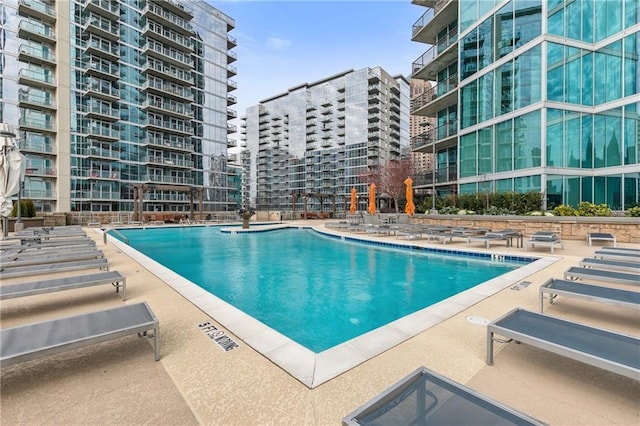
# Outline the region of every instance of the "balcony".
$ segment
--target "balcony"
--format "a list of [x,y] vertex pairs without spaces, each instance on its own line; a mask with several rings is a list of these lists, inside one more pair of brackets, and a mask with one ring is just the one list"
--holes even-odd
[[436,113],[446,107],[456,104],[457,98],[458,77],[457,74],[441,82],[412,100],[411,103],[411,114],[421,116],[435,116]]
[[26,118],[20,118],[18,123],[21,131],[28,130],[42,131],[55,132],[56,130],[54,121],[50,119]]
[[120,16],[120,8],[117,2],[113,2],[108,0],[85,0],[84,8],[88,11],[90,11],[114,21],[118,20]]
[[182,51],[191,52],[193,51],[193,42],[189,37],[168,29],[159,24],[149,20],[147,24],[143,29],[143,35],[154,38],[162,43],[166,44]]
[[227,95],[227,106],[231,106],[237,104],[237,100],[236,96],[231,95]]
[[119,69],[120,69],[118,64],[113,62],[96,57],[90,57],[90,59],[86,66],[88,67],[84,70],[84,74],[88,76],[95,76],[101,79],[114,80],[114,81],[119,80],[120,76]]
[[56,190],[52,190],[34,189],[26,188],[22,190],[22,194],[23,198],[28,199],[56,199]]
[[158,118],[148,117],[145,127],[148,130],[164,132],[169,132],[186,135],[192,135],[192,129],[191,122],[180,120],[165,120]]
[[171,85],[166,83],[159,79],[151,78],[147,82],[143,84],[142,88],[146,91],[152,91],[157,93],[161,96],[167,96],[183,100],[193,101],[194,97],[191,89],[179,86]]
[[114,142],[120,139],[119,131],[110,125],[99,125],[90,125],[80,130],[90,138],[110,141]]
[[42,23],[23,19],[20,22],[18,32],[18,36],[23,39],[33,39],[41,42],[52,43],[56,43],[56,35],[52,26]]
[[229,91],[236,90],[237,88],[237,83],[234,81],[230,79],[227,79],[227,90]]
[[228,108],[227,109],[227,119],[233,119],[237,118],[237,113],[235,110]]
[[192,33],[192,27],[190,23],[191,17],[185,17],[175,13],[175,9],[171,7],[171,11],[165,9],[152,1],[147,0],[146,4],[143,10],[143,16],[151,17],[161,23],[180,32],[185,35],[190,36]]
[[[182,18],[186,20],[191,20],[194,16],[193,10],[178,1],[172,0],[162,0],[161,2],[157,2],[168,10]],[[152,1],[148,0],[146,1]]]
[[19,61],[35,63],[43,65],[55,66],[56,62],[56,58],[54,53],[46,46],[41,46],[40,48],[30,45],[26,44],[22,44],[19,48],[18,59]]
[[231,49],[237,46],[237,43],[236,38],[228,34],[227,35],[227,49]]
[[229,50],[227,52],[227,63],[230,64],[236,61],[237,59],[237,53],[233,51]]
[[149,156],[144,158],[143,162],[156,165],[166,166],[172,168],[193,168],[193,162],[189,159],[183,158],[169,157],[165,157],[156,155],[154,156]]
[[413,152],[418,152],[429,153],[433,151],[433,144],[436,144],[440,148],[455,146],[457,138],[457,120],[451,120],[435,128],[430,129],[411,139]]
[[183,185],[192,185],[194,182],[193,178],[189,177],[176,176],[164,175],[148,175],[143,177],[146,182],[157,183],[174,184]]
[[236,67],[231,65],[227,65],[227,77],[229,78],[234,76],[237,75],[237,69]]
[[192,152],[194,147],[189,138],[181,137],[174,137],[150,136],[142,140],[143,144],[169,149],[173,149],[179,151],[185,151]]
[[442,5],[434,5],[434,7],[428,7],[422,16],[413,24],[412,31],[412,41],[430,44],[436,44],[437,36],[441,29],[454,22],[457,18],[458,10],[458,0],[450,0]]
[[449,32],[445,37],[441,39],[434,45],[429,48],[426,52],[413,62],[412,67],[412,78],[416,78],[424,80],[429,80],[433,81],[437,79],[437,73],[441,70],[450,65],[458,60],[457,49],[457,27]]
[[114,62],[118,61],[120,57],[120,49],[118,43],[113,43],[107,40],[95,37],[94,38],[93,34],[89,40],[88,39],[85,48],[85,53],[88,55],[94,55],[100,57],[106,58]]
[[237,132],[237,126],[232,124],[228,124],[227,127],[227,132],[228,134],[232,134]]
[[166,47],[162,44],[149,39],[147,44],[143,51],[144,54],[155,57],[161,60],[179,67],[183,67],[191,68],[193,65],[193,61],[190,55],[185,55],[184,53],[173,48]]
[[28,168],[24,171],[26,176],[49,177],[55,177],[57,174],[55,168],[44,168],[37,167],[33,168]]
[[82,106],[78,104],[78,110],[85,113],[87,118],[91,118],[103,120],[116,121],[120,119],[120,113],[119,109],[99,102],[92,102],[87,105]]
[[167,65],[162,61],[149,58],[142,71],[151,74],[163,79],[170,80],[182,85],[189,86],[193,85],[194,79],[190,71],[176,67]]
[[20,91],[18,97],[19,107],[25,107],[33,109],[39,109],[56,110],[56,105],[55,100],[53,94],[47,94],[35,92],[26,91]]
[[84,29],[87,33],[91,34],[95,34],[103,38],[113,41],[119,41],[119,30],[118,25],[113,23],[111,20],[95,15],[91,15],[85,24]]
[[101,147],[99,142],[97,145],[92,145],[87,147],[76,149],[75,154],[80,156],[84,156],[90,158],[103,159],[116,160],[120,160],[121,155],[120,151],[114,149]]
[[46,71],[40,72],[23,68],[19,70],[18,77],[19,75],[18,82],[20,84],[27,85],[35,87],[47,88],[51,89],[56,87],[56,81],[51,70],[51,72]]
[[32,16],[41,20],[45,22],[54,23],[56,20],[56,15],[55,8],[52,6],[43,2],[36,0],[20,0],[18,3],[18,11],[20,15],[27,16]]
[[120,97],[120,93],[117,87],[113,86],[112,82],[90,79],[85,88],[84,96],[90,96],[106,100],[110,102],[114,102],[118,101]]
[[25,152],[29,152],[42,154],[46,154],[55,155],[55,145],[51,142],[51,138],[47,138],[47,142],[42,141],[22,140],[24,139],[19,140],[19,147],[20,151]]
[[161,114],[173,115],[178,116],[185,119],[192,119],[193,117],[191,106],[183,103],[169,102],[163,100],[155,99],[146,99],[142,104],[142,108],[147,111],[155,112]]

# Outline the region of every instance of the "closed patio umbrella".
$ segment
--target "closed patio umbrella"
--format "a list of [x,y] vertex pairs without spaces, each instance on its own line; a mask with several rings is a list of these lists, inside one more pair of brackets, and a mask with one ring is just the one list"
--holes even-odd
[[355,214],[357,210],[357,193],[356,188],[352,188],[351,193],[350,205],[350,209],[349,210],[350,214]]
[[406,199],[405,212],[408,216],[412,216],[415,212],[415,206],[413,200],[412,184],[412,180],[409,176],[404,182],[406,186],[406,194],[405,192]]
[[376,186],[373,182],[370,186],[369,191],[369,197],[368,212],[371,214],[375,214],[376,210]]
[[10,197],[18,193],[22,181],[24,177],[24,157],[19,151],[14,143],[15,139],[15,134],[9,125],[0,123],[0,214],[3,218],[3,231],[5,238],[8,234],[8,222],[6,219],[11,212],[13,205]]

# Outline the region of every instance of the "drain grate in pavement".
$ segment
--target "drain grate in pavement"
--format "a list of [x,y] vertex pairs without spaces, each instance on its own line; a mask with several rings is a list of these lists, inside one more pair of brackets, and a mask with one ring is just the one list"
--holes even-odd
[[509,288],[512,290],[518,291],[529,286],[532,283],[528,281],[523,281]]

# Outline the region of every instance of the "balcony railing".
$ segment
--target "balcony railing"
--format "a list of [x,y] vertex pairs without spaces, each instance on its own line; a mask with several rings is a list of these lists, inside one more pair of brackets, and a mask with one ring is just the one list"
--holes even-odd
[[417,33],[431,21],[435,15],[435,9],[428,7],[421,17],[413,24],[412,31],[412,37]]
[[55,54],[51,51],[47,49],[43,49],[39,48],[29,45],[24,44],[19,47],[19,52],[28,56],[41,59],[50,62],[55,63],[56,59]]
[[32,142],[28,140],[19,140],[19,146],[20,150],[36,152],[45,153],[55,153],[55,147],[53,143]]
[[412,148],[414,151],[420,148],[455,135],[457,134],[457,120],[451,120],[440,126],[428,130],[412,138]]
[[19,5],[47,15],[51,17],[55,17],[56,16],[54,7],[48,4],[35,0],[20,0]]
[[189,185],[194,183],[194,179],[189,177],[169,176],[161,175],[147,175],[143,180],[154,182],[164,183],[177,184],[182,184]]
[[20,69],[18,74],[20,78],[23,78],[39,82],[45,83],[49,85],[55,85],[55,79],[52,74],[47,74],[42,72],[38,72],[33,70],[26,69],[22,68],[24,69]]
[[458,75],[456,74],[443,81],[438,83],[437,85],[426,91],[417,97],[411,100],[411,111],[412,113],[423,107],[425,105],[443,96],[457,88],[458,84]]
[[36,189],[24,188],[22,191],[22,197],[25,199],[47,199],[56,197],[56,191],[52,190]]
[[457,35],[458,31],[457,27],[449,31],[446,36],[438,40],[437,44],[428,49],[428,50],[414,61],[412,65],[412,74],[416,73],[430,63],[442,52],[448,48],[448,47],[457,42]]
[[55,32],[51,26],[41,23],[32,21],[22,20],[19,25],[19,30],[26,31],[46,38],[52,40],[50,41],[55,41]]

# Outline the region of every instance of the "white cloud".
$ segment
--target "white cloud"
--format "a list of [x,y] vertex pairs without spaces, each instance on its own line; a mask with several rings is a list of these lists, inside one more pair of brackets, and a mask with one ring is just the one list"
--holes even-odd
[[290,40],[288,40],[276,37],[269,37],[266,41],[266,46],[269,48],[277,50],[283,50],[289,47],[292,43]]

